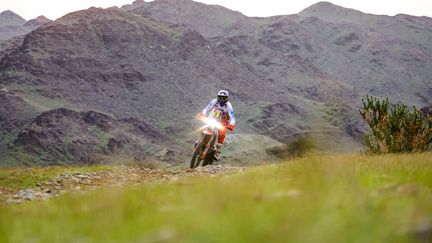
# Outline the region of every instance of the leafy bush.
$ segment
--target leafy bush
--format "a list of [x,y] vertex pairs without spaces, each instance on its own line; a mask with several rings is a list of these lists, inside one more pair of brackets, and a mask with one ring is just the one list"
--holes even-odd
[[415,107],[411,110],[405,105],[399,104],[390,104],[388,98],[381,100],[367,95],[362,101],[364,106],[360,110],[361,116],[365,119],[373,133],[364,135],[368,153],[393,153],[416,152],[421,152],[427,150],[432,140],[432,116],[424,114]]

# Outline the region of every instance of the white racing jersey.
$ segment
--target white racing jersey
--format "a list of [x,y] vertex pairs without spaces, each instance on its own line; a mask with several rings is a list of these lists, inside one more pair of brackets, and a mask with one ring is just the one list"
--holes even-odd
[[201,112],[207,116],[216,108],[222,111],[224,116],[227,115],[228,115],[229,119],[229,124],[234,125],[235,123],[235,117],[233,108],[230,102],[228,102],[223,106],[221,106],[217,100],[218,99],[213,99],[209,104],[209,105]]

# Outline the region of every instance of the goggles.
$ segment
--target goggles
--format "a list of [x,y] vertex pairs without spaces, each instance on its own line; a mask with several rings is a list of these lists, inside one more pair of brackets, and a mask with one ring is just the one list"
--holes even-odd
[[227,102],[229,99],[229,97],[227,96],[218,96],[217,99],[219,101]]

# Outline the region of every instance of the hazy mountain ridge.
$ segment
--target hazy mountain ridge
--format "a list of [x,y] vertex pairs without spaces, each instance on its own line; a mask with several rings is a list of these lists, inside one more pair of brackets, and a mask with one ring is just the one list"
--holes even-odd
[[127,5],[122,7],[122,9],[131,11],[138,14],[151,16],[151,17],[162,21],[169,22],[181,25],[191,28],[197,31],[205,37],[215,37],[223,35],[226,36],[233,32],[236,33],[247,33],[253,31],[257,26],[261,24],[260,18],[249,18],[239,12],[231,10],[221,6],[215,5],[207,5],[202,3],[189,0],[159,0],[150,2],[146,2],[142,0],[138,0],[129,6]]
[[12,39],[12,38],[24,35],[42,26],[47,23],[52,21],[44,16],[40,16],[34,19],[27,21],[12,11],[8,10],[0,13],[0,41],[4,41]]
[[38,18],[32,19],[30,20],[25,23],[25,26],[35,26],[39,27],[52,21],[52,20],[49,19],[42,15],[40,16],[36,17]]
[[[71,13],[28,34],[24,38],[5,43],[2,52],[4,56],[0,62],[0,85],[9,89],[8,94],[16,96],[33,108],[32,117],[36,120],[36,114],[65,107],[70,111],[104,113],[117,120],[133,117],[144,122],[169,139],[156,141],[155,146],[160,149],[174,146],[179,161],[197,136],[192,130],[199,126],[192,117],[201,110],[221,87],[232,91],[232,100],[237,113],[237,133],[248,133],[265,135],[282,142],[287,142],[298,136],[310,134],[316,138],[322,149],[354,150],[358,148],[364,126],[357,112],[362,95],[388,96],[395,101],[423,106],[432,102],[431,76],[432,72],[431,46],[427,44],[432,39],[430,18],[399,15],[393,17],[371,15],[325,3],[318,3],[296,15],[278,16],[267,18],[250,18],[222,7],[201,4],[188,0],[159,0],[151,2],[137,1],[120,9],[90,9]],[[14,149],[23,150],[25,142],[16,142],[22,131],[28,130],[28,119],[23,117],[16,129],[3,135],[0,144],[15,143]],[[95,143],[88,143],[89,149],[97,154],[112,155]],[[40,140],[50,155],[50,140]],[[0,116],[10,125],[9,119],[4,111]],[[9,106],[26,106],[18,101]],[[58,146],[67,141],[52,140]],[[66,157],[72,161],[80,157]],[[43,138],[46,130],[41,128]]]
[[20,26],[26,23],[26,20],[21,17],[15,13],[9,10],[7,10],[0,13],[0,29],[1,27],[10,26]]

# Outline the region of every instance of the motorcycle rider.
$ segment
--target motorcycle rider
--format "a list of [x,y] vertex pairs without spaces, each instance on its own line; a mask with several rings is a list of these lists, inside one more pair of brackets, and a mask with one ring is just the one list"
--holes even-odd
[[217,95],[217,98],[213,99],[208,105],[202,112],[198,113],[198,117],[204,116],[208,116],[214,109],[218,109],[223,112],[222,119],[222,125],[227,129],[221,129],[219,132],[219,136],[217,145],[215,147],[215,152],[214,156],[216,160],[218,160],[224,141],[226,134],[226,130],[234,131],[235,118],[234,111],[232,105],[229,101],[229,92],[225,90],[220,90]]

